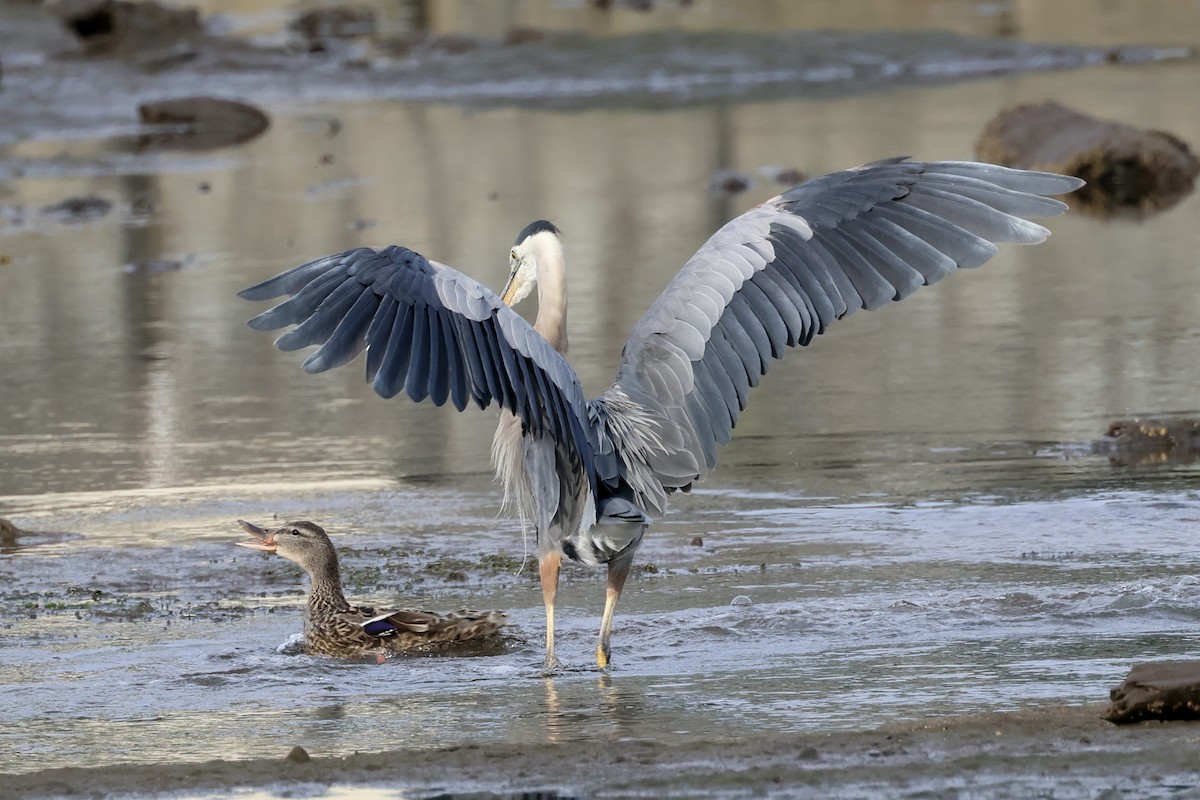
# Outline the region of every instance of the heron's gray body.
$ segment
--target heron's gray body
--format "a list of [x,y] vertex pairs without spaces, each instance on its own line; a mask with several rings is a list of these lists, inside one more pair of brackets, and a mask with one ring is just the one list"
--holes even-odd
[[[495,400],[503,409],[492,457],[508,498],[536,527],[544,582],[557,579],[557,554],[609,567],[610,585],[601,640],[606,664],[608,624],[631,560],[650,518],[664,513],[669,495],[706,477],[770,362],[858,309],[874,309],[962,268],[977,267],[995,255],[997,242],[1038,243],[1049,231],[1025,218],[1057,215],[1067,206],[1047,196],[1067,193],[1083,183],[1074,178],[965,162],[915,162],[891,159],[811,180],[739,216],[718,230],[685,265],[634,327],[625,345],[613,385],[600,396],[588,401],[562,351],[566,349],[566,291],[556,228],[546,222],[533,223],[519,236],[506,298],[516,302],[538,283],[539,317],[532,326],[495,294],[471,278],[401,247],[360,248],[303,265],[244,291],[249,300],[294,295],[249,323],[260,330],[298,324],[276,342],[285,351],[320,343],[303,365],[312,373],[345,363],[366,349],[367,378],[384,398],[405,390],[412,399],[485,407]],[[548,662],[552,662],[552,591],[547,591]]]

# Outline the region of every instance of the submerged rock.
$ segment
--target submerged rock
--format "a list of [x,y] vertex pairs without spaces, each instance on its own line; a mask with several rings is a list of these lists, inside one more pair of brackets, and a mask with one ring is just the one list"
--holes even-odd
[[1200,453],[1200,420],[1186,418],[1174,419],[1152,419],[1134,418],[1112,422],[1096,449],[1104,452],[1115,466],[1141,466],[1166,463],[1192,463]]
[[1071,110],[1054,102],[1017,106],[1003,111],[987,124],[976,145],[976,155],[982,160],[1017,168],[1050,171],[1077,176],[1089,182],[1071,196],[1070,202],[1082,210],[1101,216],[1121,215],[1144,216],[1170,207],[1192,192],[1200,167],[1200,162],[1182,139],[1164,131],[1140,129],[1123,123],[1105,120]]
[[147,259],[149,260],[131,262],[124,265],[123,271],[130,274],[152,274],[177,271],[181,270],[184,265],[182,261],[174,259]]
[[374,10],[367,7],[332,6],[310,10],[303,13],[289,24],[289,29],[311,40],[327,38],[351,38],[373,34],[376,30],[376,19]]
[[6,519],[0,518],[0,548],[15,548],[18,540],[25,532]]
[[303,747],[298,745],[294,746],[286,757],[287,760],[297,763],[303,763],[311,761],[311,757]]
[[246,142],[262,134],[269,126],[269,117],[257,107],[241,102],[219,98],[201,96],[180,98],[142,103],[138,109],[140,119],[143,124],[156,126],[160,129],[140,136],[139,143],[145,149],[172,149],[195,150],[211,149]]
[[45,206],[40,211],[41,215],[53,217],[64,223],[74,223],[90,221],[104,217],[113,209],[113,202],[97,195],[87,195],[67,198],[59,202]]
[[[0,518],[0,554],[12,553],[22,548],[47,544],[58,544],[80,538],[79,534],[73,534],[62,532],[37,531],[22,529],[7,519]],[[7,599],[13,599],[11,593]],[[5,609],[0,608],[0,613]]]
[[300,39],[309,52],[321,52],[327,49],[330,40],[346,40],[372,36],[377,30],[376,14],[371,8],[348,6],[330,6],[310,10],[301,14],[289,24],[289,30]]
[[437,35],[421,31],[416,31],[383,39],[378,44],[379,52],[394,58],[406,58],[436,54],[458,55],[482,49],[486,44],[484,40],[472,36],[447,34]]
[[801,169],[794,167],[763,166],[758,169],[759,174],[769,181],[789,187],[795,186],[805,182],[808,178],[807,174]]
[[1104,715],[1105,719],[1116,724],[1129,724],[1153,719],[1162,720],[1181,720],[1200,719],[1200,661],[1164,661],[1137,664],[1131,669],[1123,683],[1110,691],[1110,704]]
[[716,194],[731,195],[740,193],[754,187],[755,183],[747,174],[734,170],[723,170],[716,172],[709,180],[709,190]]
[[127,0],[62,0],[52,6],[52,10],[62,24],[78,38],[91,53],[129,53],[146,50],[161,50],[189,43],[202,36],[204,32],[199,13],[193,8],[168,6],[149,0],[138,2]]

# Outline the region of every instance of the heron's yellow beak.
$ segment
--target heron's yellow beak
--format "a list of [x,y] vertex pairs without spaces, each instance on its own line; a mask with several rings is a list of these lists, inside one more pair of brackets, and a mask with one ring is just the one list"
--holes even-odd
[[501,294],[501,300],[507,305],[512,305],[517,292],[517,273],[513,272],[510,276]]

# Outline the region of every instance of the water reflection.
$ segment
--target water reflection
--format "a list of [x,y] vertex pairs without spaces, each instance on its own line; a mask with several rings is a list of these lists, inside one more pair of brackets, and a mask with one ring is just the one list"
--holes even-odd
[[[565,4],[558,0],[519,0],[502,3],[480,3],[469,0],[422,0],[398,4],[384,0],[363,0],[355,5],[374,10],[378,31],[384,36],[418,29],[439,35],[500,39],[513,30],[543,30],[581,33],[590,36],[618,36],[662,30],[713,31],[760,33],[784,29],[945,30],[972,36],[994,36],[1058,42],[1084,39],[1099,44],[1176,42],[1196,34],[1198,10],[1169,0],[1099,3],[1089,0],[1064,0],[1050,4],[1029,0],[1000,3],[975,1],[949,4],[935,0],[911,0],[899,6],[889,0],[812,0],[802,3],[780,3],[769,0],[747,0],[734,6],[718,3],[653,2],[654,13],[645,13],[632,3]],[[224,17],[225,24],[236,33],[279,41],[288,18],[263,13],[264,8],[275,8],[274,0],[207,0],[205,8]]]
[[647,730],[643,725],[645,710],[642,695],[646,687],[636,681],[622,682],[620,676],[603,673],[593,678],[564,680],[553,677],[545,677],[542,715],[545,741],[552,744],[577,740],[581,730],[587,730],[590,737],[611,741],[644,736]]
[[[26,438],[50,430],[62,438],[17,449],[20,468],[5,474],[0,494],[137,485],[192,476],[222,479],[256,469],[287,474],[298,442],[306,453],[299,461],[377,474],[445,474],[485,469],[492,417],[380,402],[352,369],[313,380],[242,326],[254,308],[231,299],[236,289],[305,257],[371,241],[400,241],[500,285],[506,244],[526,219],[551,215],[565,232],[572,283],[572,357],[589,391],[608,383],[625,332],[678,266],[721,220],[774,189],[764,186],[740,198],[715,198],[703,189],[711,168],[785,162],[823,170],[895,150],[955,152],[973,135],[970,117],[925,126],[928,92],[907,99],[686,110],[652,118],[630,113],[563,115],[501,111],[476,113],[464,128],[460,111],[422,107],[346,108],[344,132],[329,143],[285,120],[267,136],[281,141],[246,154],[256,166],[220,175],[209,194],[197,194],[195,174],[166,174],[155,179],[160,225],[16,234],[8,241],[56,267],[6,266],[2,323],[9,332],[8,382],[19,398],[6,435]],[[759,461],[795,463],[799,442],[778,432],[903,431],[1039,440],[1099,438],[1110,414],[1196,407],[1182,367],[1196,356],[1189,331],[1197,314],[1185,220],[1194,199],[1141,228],[1107,227],[1082,219],[1055,220],[1053,239],[1038,250],[1005,252],[996,264],[874,315],[860,315],[771,371],[762,400],[751,403],[734,443],[755,435]],[[312,200],[301,189],[314,169],[293,171],[295,159],[271,156],[333,147],[337,174],[373,176],[351,193]],[[167,273],[125,274],[125,263],[196,253],[199,267]],[[264,206],[262,215],[225,214],[251,173]],[[867,121],[881,105],[898,121],[894,136],[881,138]],[[947,88],[938,103],[963,108],[978,91]],[[327,220],[376,217],[381,225],[359,232]],[[486,144],[512,158],[450,158]],[[397,152],[377,129],[418,145]],[[71,444],[69,461],[50,466],[59,442]],[[18,190],[37,196],[48,184],[27,180]],[[1177,126],[1200,130],[1197,120],[1178,113]],[[624,135],[641,124],[651,140]],[[1153,272],[1137,272],[1126,265],[1149,263]],[[897,402],[881,404],[876,385]],[[232,248],[212,253],[213,241]]]

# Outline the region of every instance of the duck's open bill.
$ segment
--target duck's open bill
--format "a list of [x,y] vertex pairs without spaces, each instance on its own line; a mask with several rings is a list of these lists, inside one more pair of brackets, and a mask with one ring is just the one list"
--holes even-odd
[[276,551],[276,546],[273,539],[274,532],[263,529],[249,522],[242,520],[238,520],[238,524],[247,532],[253,536],[258,540],[251,542],[238,542],[237,545],[248,548],[272,553]]

